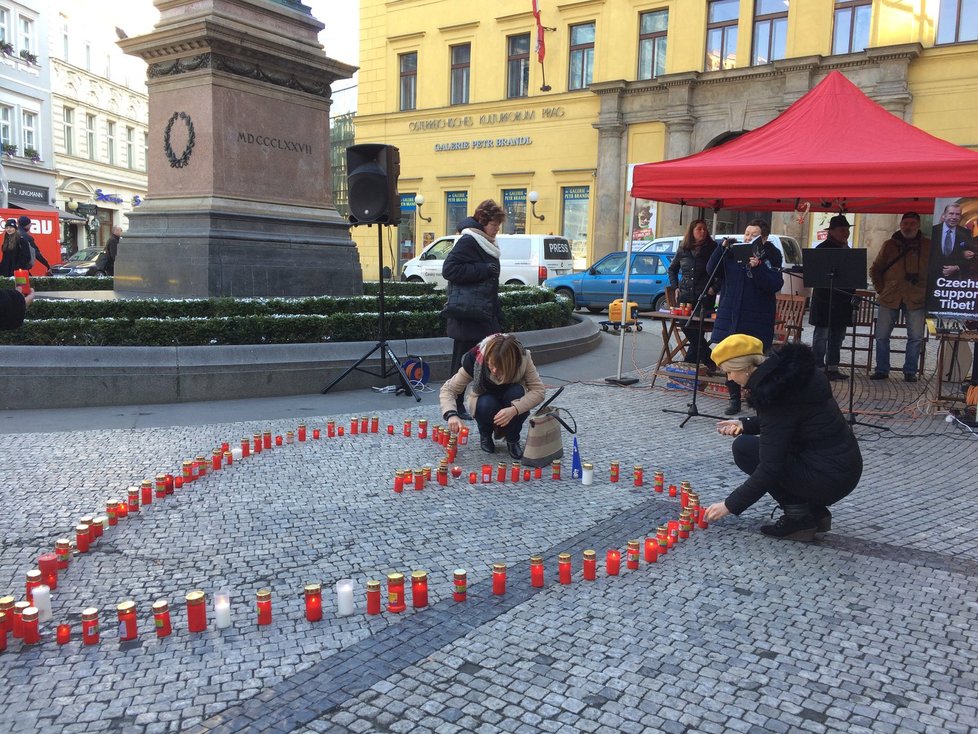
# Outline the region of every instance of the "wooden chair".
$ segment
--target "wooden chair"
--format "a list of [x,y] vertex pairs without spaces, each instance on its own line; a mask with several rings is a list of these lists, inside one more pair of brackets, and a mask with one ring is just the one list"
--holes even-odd
[[780,346],[790,341],[797,343],[801,341],[803,319],[806,306],[806,298],[801,295],[793,295],[778,293],[776,297],[777,304],[774,327],[775,331],[773,346]]
[[[864,290],[856,290],[853,294],[867,300],[859,300],[854,312],[854,325],[847,330],[841,350],[840,367],[846,367],[854,369],[864,369],[868,374],[872,369],[875,340],[876,309],[872,299],[875,295],[874,291]],[[853,353],[853,342],[855,346]]]

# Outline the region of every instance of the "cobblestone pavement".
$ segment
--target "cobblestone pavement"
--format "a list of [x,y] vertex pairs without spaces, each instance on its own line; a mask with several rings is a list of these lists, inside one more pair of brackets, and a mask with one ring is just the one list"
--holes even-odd
[[[632,463],[665,470],[667,484],[688,478],[706,503],[721,499],[739,478],[726,440],[706,417],[679,425],[688,395],[658,390],[574,383],[559,400],[578,420],[582,453],[597,466],[590,488],[566,479],[471,487],[464,479],[484,456],[471,444],[458,457],[466,473],[447,487],[392,493],[393,469],[436,464],[441,452],[432,442],[380,434],[323,440],[272,449],[193,483],[112,527],[90,553],[76,556],[54,593],[54,620],[72,623],[72,642],[59,647],[48,622],[36,647],[11,639],[0,657],[0,731],[23,732],[332,732],[661,731],[962,732],[978,730],[978,526],[967,504],[974,497],[975,435],[926,411],[927,382],[873,384],[859,375],[856,398],[861,420],[893,429],[858,426],[867,468],[856,492],[834,508],[833,531],[813,545],[774,541],[755,532],[774,505],[769,500],[694,535],[658,561],[608,578],[600,561],[597,581],[582,581],[581,551],[620,548],[678,514],[678,501],[629,484]],[[135,484],[216,446],[266,429],[280,434],[297,426],[292,419],[186,427],[7,435],[3,441],[0,591],[22,597],[25,571],[79,520]],[[419,569],[429,571],[431,607],[393,615],[364,614],[365,581]],[[212,594],[223,587],[232,590],[233,625],[205,632],[188,633],[183,598],[193,588]],[[139,606],[139,639],[120,643],[114,607],[128,598]],[[321,580],[327,609],[325,621],[310,624],[303,616],[302,587]],[[101,608],[102,640],[95,647],[80,644],[80,610],[89,605]],[[337,619],[333,583],[344,576],[356,581],[356,614]],[[436,417],[430,407],[401,404],[381,414],[381,426]],[[170,599],[174,632],[157,639],[149,606],[158,598]],[[256,626],[254,595],[259,586],[273,589],[274,623]],[[546,559],[546,587],[530,589],[527,558],[537,553]],[[491,595],[490,566],[509,564],[507,595]],[[556,556],[572,552],[575,573],[570,586],[557,584]],[[468,601],[452,601],[452,569],[468,569]],[[607,481],[611,460],[622,462],[622,483]],[[719,413],[723,402],[703,396],[699,411]],[[326,419],[307,420],[310,432]]]

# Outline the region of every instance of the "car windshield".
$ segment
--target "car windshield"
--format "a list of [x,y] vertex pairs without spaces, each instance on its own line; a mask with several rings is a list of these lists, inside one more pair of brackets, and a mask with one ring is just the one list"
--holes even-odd
[[99,253],[101,248],[86,248],[75,253],[68,258],[68,262],[81,262],[95,259]]

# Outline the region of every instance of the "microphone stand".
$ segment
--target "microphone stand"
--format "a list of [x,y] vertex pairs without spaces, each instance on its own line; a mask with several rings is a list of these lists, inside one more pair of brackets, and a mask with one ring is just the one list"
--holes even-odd
[[725,418],[699,413],[697,405],[697,399],[699,380],[699,367],[702,356],[700,353],[703,340],[704,310],[704,298],[714,282],[729,253],[726,237],[720,245],[722,252],[716,264],[711,272],[703,289],[697,298],[692,314],[680,328],[684,335],[694,320],[698,318],[697,338],[699,342],[697,346],[697,358],[694,371],[691,402],[687,404],[687,410],[661,409],[666,413],[683,414],[687,416],[680,424],[679,428],[684,428],[686,424],[691,418],[699,416],[719,420],[725,420]]

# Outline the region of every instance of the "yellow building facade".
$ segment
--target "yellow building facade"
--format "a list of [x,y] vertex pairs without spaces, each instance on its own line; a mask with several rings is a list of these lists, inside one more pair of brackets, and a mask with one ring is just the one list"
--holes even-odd
[[[614,0],[538,0],[542,31],[538,31],[533,0],[495,0],[484,4],[447,0],[361,0],[360,78],[355,141],[385,143],[399,148],[402,219],[396,240],[385,247],[385,265],[396,268],[419,251],[427,239],[454,232],[457,221],[485,198],[497,199],[508,211],[507,231],[562,234],[572,242],[579,266],[622,247],[627,238],[681,234],[682,223],[701,213],[660,204],[644,211],[629,200],[629,165],[687,156],[769,122],[834,69],[842,72],[873,99],[900,118],[951,142],[978,150],[978,99],[971,91],[978,62],[978,0]],[[896,228],[893,216],[857,216],[857,243],[873,249]],[[362,227],[355,230],[365,276],[377,273],[377,234]],[[809,242],[814,223],[788,213],[774,215],[773,229]],[[736,231],[752,213],[719,212],[721,229]],[[543,35],[546,56],[538,61],[537,36]]]

